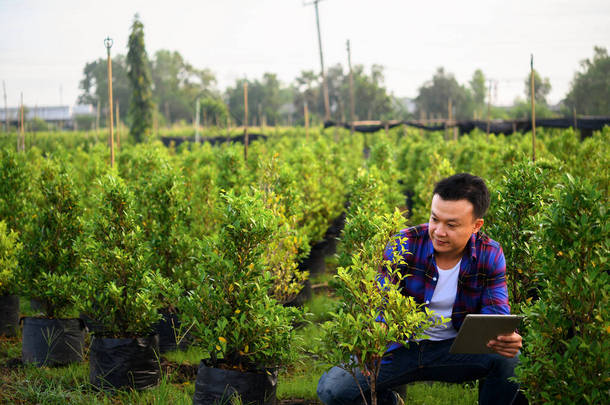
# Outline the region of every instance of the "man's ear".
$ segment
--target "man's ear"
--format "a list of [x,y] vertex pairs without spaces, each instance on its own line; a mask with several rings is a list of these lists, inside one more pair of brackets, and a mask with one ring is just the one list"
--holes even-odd
[[482,218],[477,218],[474,223],[474,228],[473,233],[477,233],[481,228],[484,223],[484,219]]

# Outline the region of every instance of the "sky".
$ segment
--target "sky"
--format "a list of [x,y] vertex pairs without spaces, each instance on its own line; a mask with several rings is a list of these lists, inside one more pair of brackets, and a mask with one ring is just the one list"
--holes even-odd
[[[266,72],[276,73],[284,84],[289,84],[304,70],[320,71],[315,9],[311,0],[96,0],[0,0],[0,79],[5,83],[8,106],[18,106],[21,92],[26,105],[74,105],[80,92],[79,86],[85,64],[107,56],[103,38],[111,37],[114,42],[111,54],[126,54],[129,31],[135,14],[139,14],[144,26],[146,48],[150,58],[159,49],[178,51],[193,67],[210,69],[216,76],[218,90],[224,90],[239,78],[258,79]],[[442,66],[462,84],[467,84],[477,68],[493,81],[492,101],[497,105],[511,105],[517,97],[524,98],[524,82],[530,70],[530,55],[534,54],[534,67],[544,77],[549,77],[552,87],[548,100],[552,105],[563,99],[582,60],[593,56],[595,45],[610,48],[610,0],[604,0],[432,0],[422,1],[400,0],[321,0],[318,5],[325,67],[341,64],[347,69],[346,40],[351,40],[352,64],[362,64],[367,72],[374,63],[385,67],[385,86],[396,97],[416,97],[419,89]]]

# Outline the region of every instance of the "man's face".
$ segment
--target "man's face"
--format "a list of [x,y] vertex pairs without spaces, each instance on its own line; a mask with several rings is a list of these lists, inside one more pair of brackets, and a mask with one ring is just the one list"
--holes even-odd
[[461,256],[464,249],[471,235],[479,230],[483,224],[483,219],[474,217],[473,206],[468,200],[464,199],[455,201],[443,200],[437,193],[433,197],[431,207],[431,214],[429,222],[429,234],[434,246],[435,254],[447,257]]

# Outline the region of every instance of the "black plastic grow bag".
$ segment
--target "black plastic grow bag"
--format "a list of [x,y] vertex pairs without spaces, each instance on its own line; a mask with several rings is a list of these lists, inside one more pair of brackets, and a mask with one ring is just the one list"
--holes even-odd
[[267,405],[272,405],[276,403],[277,376],[277,371],[263,371],[259,373],[235,371],[209,367],[201,360],[198,370],[193,401],[193,405],[200,405],[218,403],[229,403],[232,396],[239,395],[242,404]]
[[33,363],[39,366],[49,366],[66,365],[72,363],[83,361],[83,354],[85,334],[84,325],[80,319],[54,319],[44,318],[26,317],[22,319],[23,323],[22,340],[22,361],[25,363]]
[[159,311],[162,315],[162,318],[155,324],[154,331],[159,337],[159,348],[161,354],[172,350],[181,349],[186,349],[190,343],[190,335],[185,328],[182,327],[178,314],[167,309],[163,309]]
[[19,297],[16,295],[0,295],[0,336],[13,337],[17,335],[19,320],[20,309],[19,306]]
[[140,390],[156,386],[160,379],[160,359],[158,353],[158,335],[146,336],[148,337],[130,338],[112,338],[94,337],[91,344],[90,355],[90,383],[95,387],[106,390],[119,389],[125,387]]

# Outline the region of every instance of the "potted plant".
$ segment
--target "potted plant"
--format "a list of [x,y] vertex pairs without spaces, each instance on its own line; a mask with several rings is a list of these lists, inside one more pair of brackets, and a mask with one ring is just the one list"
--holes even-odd
[[295,173],[286,165],[279,162],[279,154],[275,153],[268,159],[261,162],[260,167],[262,171],[260,178],[259,185],[264,206],[278,219],[278,226],[266,247],[264,255],[265,265],[272,275],[273,281],[270,292],[271,296],[284,305],[302,305],[304,300],[311,297],[311,288],[308,271],[299,269],[299,261],[305,256],[305,252],[309,249],[307,236],[298,227],[299,218],[297,213],[302,200],[298,195],[295,178]]
[[102,192],[98,197],[94,213],[87,222],[86,234],[79,241],[79,251],[81,255],[81,275],[77,291],[77,302],[79,309],[96,322],[99,327],[92,332],[94,336],[90,351],[90,381],[92,385],[105,389],[128,387],[142,389],[157,385],[160,375],[158,356],[158,337],[152,333],[154,325],[161,317],[159,310],[163,304],[158,298],[162,291],[171,292],[173,287],[157,270],[150,267],[149,250],[142,233],[133,204],[133,195],[122,180],[114,174],[109,174],[100,179]]
[[70,178],[70,173],[50,158],[42,164],[32,219],[24,232],[23,239],[24,248],[22,252],[18,274],[21,294],[40,304],[41,316],[23,318],[22,357],[23,363],[34,363],[38,365],[60,365],[82,361],[85,332],[82,321],[72,315],[74,311],[72,297],[79,257],[74,248],[75,240],[80,236],[82,229],[80,219],[81,211],[78,194]]
[[[188,235],[191,222],[190,210],[185,194],[184,186],[178,171],[172,168],[169,164],[165,163],[151,173],[149,178],[136,184],[136,204],[144,239],[150,251],[149,258],[151,267],[156,267],[162,276],[168,280],[182,294],[193,287],[190,283],[194,280],[191,274],[194,268],[192,238]],[[159,298],[162,304],[161,310],[162,318],[155,326],[155,330],[159,337],[159,348],[161,353],[181,347],[185,347],[187,342],[185,329],[180,322],[174,294],[162,294]]]
[[397,208],[393,214],[381,214],[369,209],[372,204],[379,204],[371,196],[377,194],[373,177],[361,172],[352,186],[352,191],[359,186],[365,186],[348,210],[342,243],[347,245],[350,249],[342,248],[341,260],[343,266],[339,267],[334,284],[341,303],[337,311],[330,314],[333,320],[323,323],[323,336],[316,350],[324,362],[343,368],[352,375],[359,387],[365,404],[370,402],[364,391],[370,390],[370,400],[373,405],[377,405],[376,382],[389,343],[424,338],[422,331],[440,321],[431,320],[431,312],[400,292],[399,282],[403,277],[397,267],[404,261],[401,255],[396,255],[390,260],[384,259],[384,251],[389,243],[395,248],[405,242],[395,236],[404,225],[404,218]]
[[268,292],[273,281],[270,272],[266,271],[263,255],[278,226],[278,218],[265,208],[259,192],[238,197],[229,192],[223,196],[222,225],[218,234],[203,240],[201,244],[201,272],[193,290],[180,301],[180,309],[185,321],[192,325],[191,333],[195,343],[208,354],[200,363],[193,402],[199,404],[228,400],[233,393],[239,394],[244,403],[272,404],[274,400],[277,377],[276,368],[294,355],[290,347],[293,336],[293,322],[300,311],[291,307],[285,307],[269,296]]
[[13,337],[17,335],[19,316],[19,296],[13,294],[14,290],[14,284],[15,272],[18,262],[17,258],[22,246],[18,242],[16,232],[8,230],[5,222],[0,220],[0,336]]

